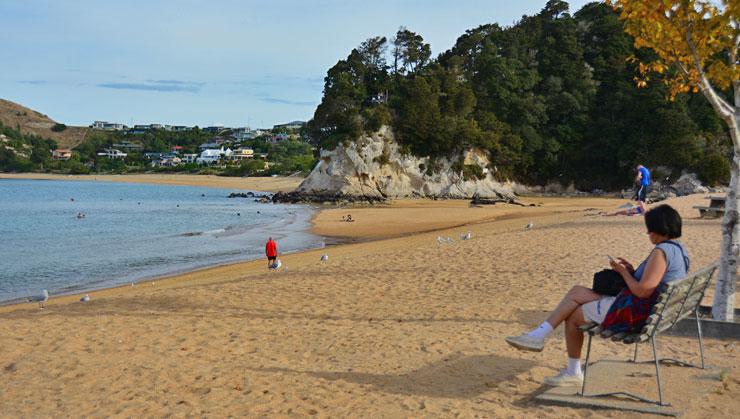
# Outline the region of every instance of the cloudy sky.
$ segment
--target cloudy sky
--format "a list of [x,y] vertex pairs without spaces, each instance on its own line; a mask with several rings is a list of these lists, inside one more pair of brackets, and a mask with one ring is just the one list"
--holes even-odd
[[[276,123],[310,119],[321,98],[325,71],[367,38],[377,36],[392,37],[401,25],[420,34],[431,44],[434,56],[449,48],[464,31],[486,23],[512,24],[525,14],[536,14],[547,0],[253,0],[167,1],[145,0],[0,0],[0,96],[44,113],[57,121],[73,125],[88,125],[94,120],[131,123],[161,123],[179,125],[212,125],[269,127]],[[584,0],[570,1],[572,14],[588,2]]]

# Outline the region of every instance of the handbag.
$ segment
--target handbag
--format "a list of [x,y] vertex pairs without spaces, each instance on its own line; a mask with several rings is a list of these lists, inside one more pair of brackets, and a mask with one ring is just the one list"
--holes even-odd
[[592,289],[597,294],[609,296],[615,296],[619,294],[621,290],[627,287],[626,283],[621,275],[613,269],[605,269],[594,274],[593,278]]

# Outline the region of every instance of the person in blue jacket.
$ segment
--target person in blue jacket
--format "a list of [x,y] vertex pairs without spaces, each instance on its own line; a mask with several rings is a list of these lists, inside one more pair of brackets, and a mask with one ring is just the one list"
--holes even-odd
[[637,201],[642,202],[646,202],[646,196],[649,191],[651,184],[651,177],[650,172],[647,168],[642,165],[638,165],[636,169],[637,173],[635,180],[636,185],[638,186],[637,197]]

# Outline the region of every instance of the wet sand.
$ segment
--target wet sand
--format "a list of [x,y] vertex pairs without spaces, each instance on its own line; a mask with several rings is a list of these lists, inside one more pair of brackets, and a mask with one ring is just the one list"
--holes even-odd
[[[3,416],[198,416],[441,417],[629,417],[638,415],[541,405],[532,399],[543,390],[542,379],[563,367],[566,357],[560,328],[542,353],[522,352],[508,346],[503,338],[539,324],[567,289],[574,284],[590,285],[592,273],[606,267],[606,253],[638,263],[651,249],[641,217],[596,217],[598,210],[613,210],[625,200],[535,198],[524,201],[543,205],[532,207],[501,205],[471,209],[466,201],[398,201],[387,206],[327,209],[313,219],[317,234],[360,241],[281,257],[288,271],[268,272],[263,261],[222,266],[150,282],[91,293],[91,302],[78,303],[79,295],[52,299],[42,311],[33,304],[0,307],[0,386]],[[691,370],[666,368],[666,395],[689,417],[731,417],[740,407],[738,347],[731,341],[706,341],[707,362],[726,374],[724,382],[709,379],[710,395],[700,399],[671,399],[671,388],[685,388]],[[669,200],[684,216],[684,238],[696,269],[713,261],[719,254],[720,235],[719,220],[701,220],[691,206],[705,203],[700,195]],[[696,340],[661,336],[659,343],[662,356],[697,360]],[[597,357],[628,359],[633,348],[597,340],[593,350]],[[451,237],[455,243],[440,245],[436,236]],[[470,230],[473,239],[460,242],[459,235]],[[340,221],[345,214],[352,214],[353,223]],[[318,260],[323,253],[330,257],[326,264]],[[524,230],[530,220],[536,227]]]

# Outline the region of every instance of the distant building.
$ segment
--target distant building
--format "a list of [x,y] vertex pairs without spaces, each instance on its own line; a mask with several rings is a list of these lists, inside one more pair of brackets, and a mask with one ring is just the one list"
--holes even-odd
[[68,149],[56,149],[52,151],[52,159],[54,160],[58,160],[65,161],[70,159],[72,155],[72,151]]
[[97,153],[97,156],[105,157],[111,159],[122,159],[126,158],[127,154],[120,151],[116,149],[105,149],[104,151],[100,152]]
[[124,140],[119,143],[115,144],[113,144],[113,147],[127,150],[128,151],[142,151],[144,148],[142,144]]
[[196,159],[196,163],[201,164],[213,164],[218,162],[222,157],[226,158],[230,158],[233,153],[231,149],[222,147],[219,149],[207,149],[202,151],[200,155],[201,156]]
[[109,131],[121,131],[129,129],[126,125],[118,123],[112,123],[104,121],[94,121],[89,127],[93,129],[97,129]]
[[181,153],[183,149],[183,147],[181,146],[176,146],[178,145],[171,147],[171,152],[177,154]]
[[203,128],[202,131],[212,133],[218,133],[226,129],[225,128],[223,125],[217,125],[215,126],[211,126]]
[[181,158],[182,163],[187,164],[191,163],[195,163],[198,157],[198,154],[183,154]]
[[273,126],[273,130],[287,129],[290,130],[298,130],[302,128],[307,123],[304,121],[293,121],[288,123],[275,125]]
[[186,132],[192,130],[192,128],[187,126],[172,126],[171,129],[172,131],[177,132]]
[[199,144],[199,149],[202,150],[212,149],[217,148],[221,145],[220,144],[213,142],[208,142],[200,145]]
[[256,137],[256,132],[247,127],[241,127],[237,128],[231,128],[231,135],[235,140],[240,141],[248,140],[252,139]]
[[144,153],[144,157],[149,160],[154,161],[158,161],[165,157],[166,153],[156,152],[146,152],[148,153]]
[[231,154],[230,159],[236,161],[240,161],[244,159],[249,159],[254,158],[254,153],[253,149],[246,147],[240,147]]

